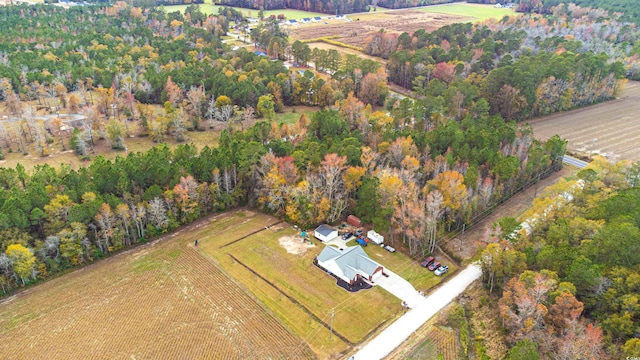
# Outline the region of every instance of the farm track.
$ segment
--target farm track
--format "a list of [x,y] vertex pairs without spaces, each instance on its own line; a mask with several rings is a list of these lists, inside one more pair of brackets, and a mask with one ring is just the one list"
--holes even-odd
[[275,359],[316,357],[302,340],[294,335],[257,301],[210,261],[202,256],[184,239],[170,239],[173,234],[164,241],[157,242],[60,277],[8,299],[0,304],[0,333],[3,339],[0,355],[2,359],[30,359],[37,358],[56,359],[82,358],[103,359],[138,358],[218,358],[241,359],[270,358]]

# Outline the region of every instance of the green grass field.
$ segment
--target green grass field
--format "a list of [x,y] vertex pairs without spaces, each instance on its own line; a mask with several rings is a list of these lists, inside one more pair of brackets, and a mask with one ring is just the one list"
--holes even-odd
[[467,4],[455,3],[457,4],[431,6],[422,8],[419,8],[420,11],[441,13],[455,15],[467,16],[472,17],[478,20],[485,20],[491,18],[497,18],[499,19],[506,15],[512,16],[513,15],[517,15],[513,9],[496,8],[491,5]]

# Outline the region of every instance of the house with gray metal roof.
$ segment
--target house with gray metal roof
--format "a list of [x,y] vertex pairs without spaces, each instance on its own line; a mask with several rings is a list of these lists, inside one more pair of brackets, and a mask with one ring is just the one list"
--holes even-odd
[[370,282],[374,281],[374,278],[382,275],[383,270],[383,266],[368,257],[368,256],[360,246],[348,247],[344,249],[340,249],[330,246],[326,246],[316,258],[318,266],[339,278],[352,285],[356,283],[359,279],[365,279]]

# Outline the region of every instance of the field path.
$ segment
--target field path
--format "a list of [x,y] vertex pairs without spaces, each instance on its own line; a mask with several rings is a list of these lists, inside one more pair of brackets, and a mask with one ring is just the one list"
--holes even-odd
[[620,97],[614,100],[566,112],[558,113],[529,121],[537,137],[544,140],[556,134],[568,140],[568,150],[587,155],[602,155],[613,161],[625,160],[640,161],[640,147],[637,142],[640,137],[640,81],[629,81]]
[[374,338],[363,346],[351,359],[356,360],[365,360],[382,359],[403,343],[410,335],[448,304],[456,297],[464,291],[467,287],[481,276],[481,270],[478,265],[474,264],[468,266],[454,277],[448,281],[417,306],[409,311]]

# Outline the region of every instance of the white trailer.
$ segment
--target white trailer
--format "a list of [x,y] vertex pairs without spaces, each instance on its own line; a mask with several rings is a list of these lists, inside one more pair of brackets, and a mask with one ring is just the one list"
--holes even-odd
[[383,243],[384,241],[384,237],[376,232],[375,230],[369,230],[367,233],[367,235],[368,239],[378,245]]

